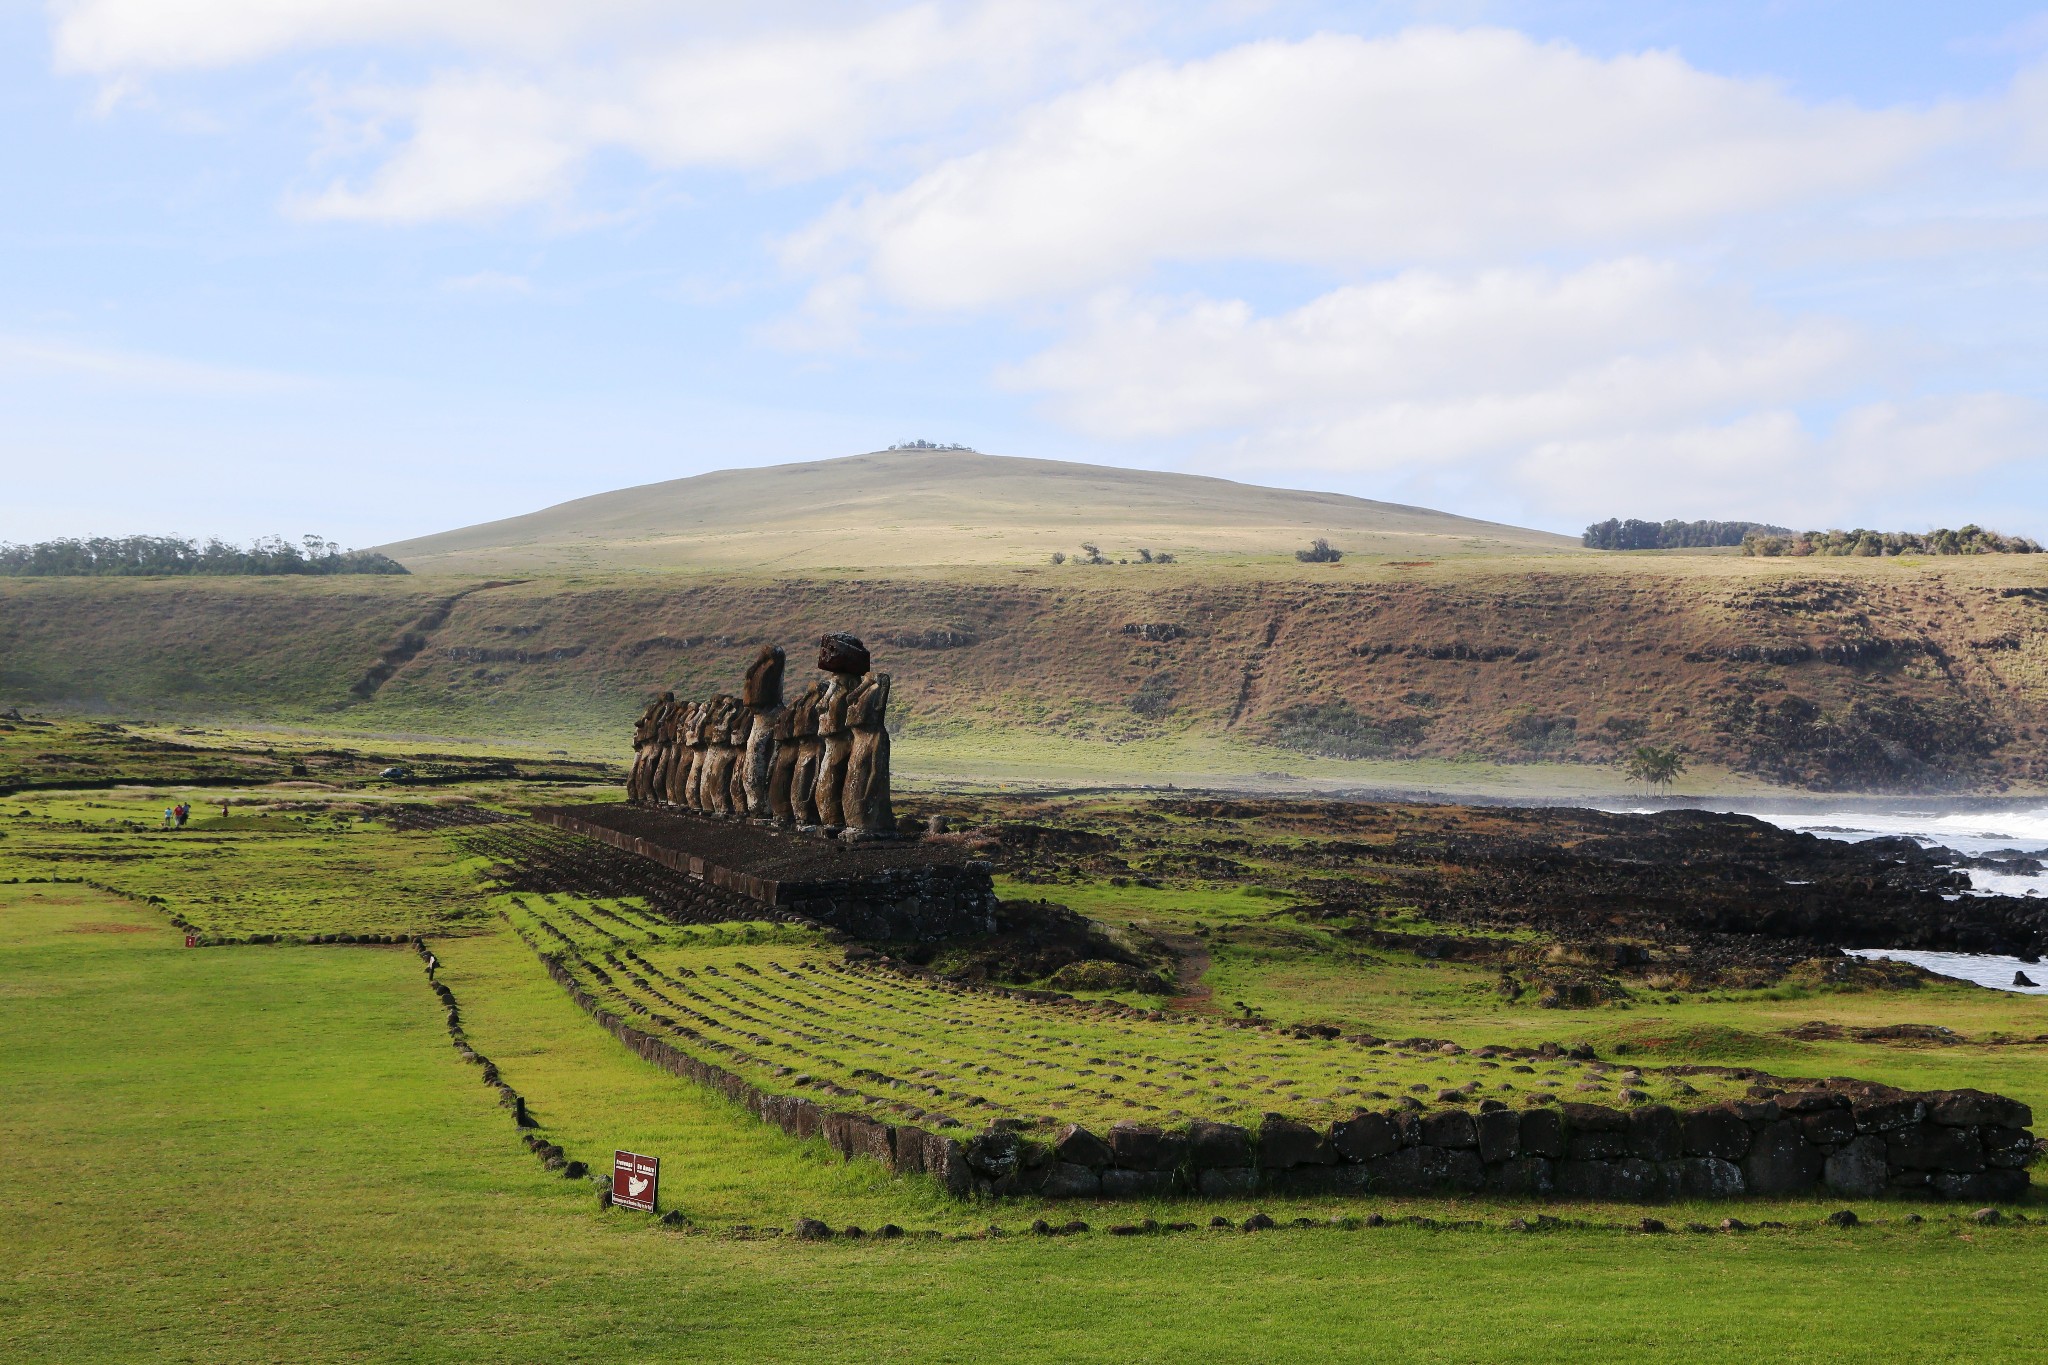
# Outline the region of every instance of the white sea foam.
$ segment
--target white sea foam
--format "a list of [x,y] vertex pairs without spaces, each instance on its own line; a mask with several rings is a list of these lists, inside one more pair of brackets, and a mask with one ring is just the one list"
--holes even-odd
[[2028,964],[2013,956],[1892,949],[1848,949],[1849,954],[1866,958],[1907,962],[1938,974],[2009,992],[2033,995],[2048,995],[2048,985],[2018,986],[2013,984],[2016,973],[2025,973],[2030,980],[2048,983],[2048,967],[2041,963]]

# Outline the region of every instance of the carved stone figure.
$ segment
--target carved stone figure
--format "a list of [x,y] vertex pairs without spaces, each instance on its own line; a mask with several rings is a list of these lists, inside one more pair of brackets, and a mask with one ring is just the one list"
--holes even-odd
[[683,805],[699,754],[691,744],[695,720],[702,704],[694,703],[678,707],[670,724],[672,733],[668,742],[671,754],[669,775],[661,796],[668,804]]
[[672,693],[665,693],[650,710],[646,769],[643,775],[643,789],[647,799],[658,801],[672,755],[670,747],[673,722],[677,706]]
[[739,698],[725,694],[716,699],[717,712],[713,725],[711,756],[711,772],[706,781],[706,809],[715,814],[734,814],[734,778],[742,757],[746,727],[751,719]]
[[772,734],[772,755],[769,786],[770,817],[778,824],[789,825],[797,823],[792,797],[792,791],[798,758],[797,731],[799,717],[809,692],[784,706],[775,718]]
[[775,758],[775,732],[784,707],[782,691],[786,652],[779,646],[766,646],[760,652],[746,677],[743,698],[749,717],[740,784],[744,794],[743,811],[753,819],[769,819],[771,814],[770,790]]
[[889,754],[890,740],[886,727],[886,711],[891,685],[890,674],[875,672],[850,695],[845,714],[851,737],[840,806],[847,827],[875,834],[894,833],[895,823],[890,791]]
[[820,818],[816,802],[816,788],[823,761],[824,743],[818,732],[820,714],[824,703],[825,690],[823,682],[813,682],[795,705],[793,732],[796,754],[792,774],[790,795],[792,818],[799,829],[820,825]]
[[651,704],[636,723],[633,740],[634,758],[629,772],[628,787],[629,800],[637,803],[647,801],[652,791],[653,772],[661,755],[656,745],[664,706],[674,704],[674,692],[665,692]]
[[692,704],[680,729],[680,742],[689,752],[688,768],[681,787],[677,804],[691,810],[701,809],[701,786],[708,767],[708,726],[712,702],[701,701]]
[[685,704],[668,691],[648,707],[634,726],[634,758],[627,777],[628,799],[641,804],[667,804],[707,814],[729,815],[804,827],[836,826],[874,834],[893,832],[886,711],[891,678],[885,674],[868,675],[872,660],[863,642],[851,635],[837,632],[819,640],[818,666],[825,676],[792,701],[784,700],[786,653],[777,645],[762,648],[748,669],[742,695],[721,694]]
[[820,824],[827,827],[845,826],[842,799],[851,741],[846,719],[846,708],[856,682],[845,674],[833,674],[827,680],[819,709],[817,727],[822,746],[814,797]]

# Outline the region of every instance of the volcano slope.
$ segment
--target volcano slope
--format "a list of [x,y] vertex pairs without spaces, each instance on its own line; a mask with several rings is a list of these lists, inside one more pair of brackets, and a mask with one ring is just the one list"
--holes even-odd
[[1689,789],[2040,790],[2048,786],[2048,571],[2044,556],[1786,562],[1712,555],[1462,556],[1415,561],[1355,556],[1333,566],[1284,561],[903,569],[898,573],[477,579],[0,581],[0,703],[307,725],[362,734],[430,734],[620,758],[633,719],[660,686],[688,695],[732,687],[750,650],[851,628],[897,680],[891,714],[906,775],[974,780],[1159,782],[1240,787],[1303,781],[1356,788],[1620,790],[1616,761],[1641,743],[1679,747],[1690,757]]

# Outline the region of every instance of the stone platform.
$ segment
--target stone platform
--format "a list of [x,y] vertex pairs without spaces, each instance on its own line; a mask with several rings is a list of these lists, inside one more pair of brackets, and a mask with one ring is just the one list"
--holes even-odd
[[652,860],[699,881],[862,938],[877,941],[928,941],[992,931],[995,906],[990,864],[951,844],[912,839],[849,844],[746,822],[621,804],[537,808],[534,819]]

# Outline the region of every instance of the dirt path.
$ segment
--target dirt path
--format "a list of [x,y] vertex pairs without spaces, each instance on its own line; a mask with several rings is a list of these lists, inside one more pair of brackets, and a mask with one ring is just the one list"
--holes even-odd
[[1171,1009],[1192,1012],[1212,1012],[1211,988],[1201,981],[1212,962],[1205,943],[1199,936],[1190,933],[1150,930],[1154,938],[1174,952],[1176,963],[1176,984],[1179,992],[1168,1002]]

